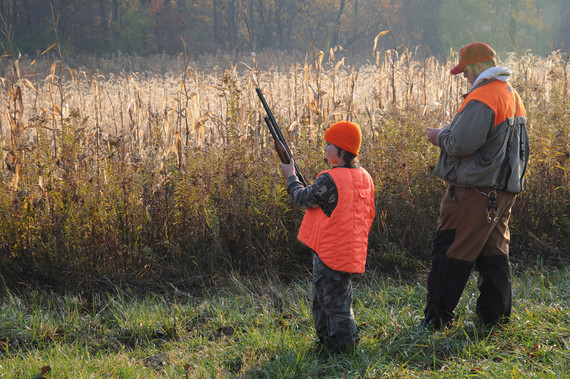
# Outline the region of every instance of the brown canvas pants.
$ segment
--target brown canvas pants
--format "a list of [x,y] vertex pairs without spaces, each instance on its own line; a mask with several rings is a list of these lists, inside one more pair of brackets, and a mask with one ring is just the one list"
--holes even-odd
[[[450,323],[454,320],[454,312],[473,267],[479,271],[478,286],[480,293],[477,303],[477,313],[483,323],[490,324],[507,321],[510,315],[512,302],[510,269],[508,260],[510,236],[508,223],[516,195],[502,191],[493,192],[491,188],[472,188],[451,186],[447,192],[441,204],[439,222],[432,248],[432,265],[428,278],[427,304],[424,311],[425,317],[421,324],[437,329]],[[489,195],[495,195],[495,202],[489,202]]]

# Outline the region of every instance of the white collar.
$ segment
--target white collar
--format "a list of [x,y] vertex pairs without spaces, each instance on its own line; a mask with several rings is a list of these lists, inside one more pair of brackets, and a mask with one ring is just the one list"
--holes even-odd
[[511,69],[501,66],[492,67],[484,71],[478,76],[473,85],[474,87],[483,81],[489,79],[496,79],[504,82],[508,82],[512,73]]

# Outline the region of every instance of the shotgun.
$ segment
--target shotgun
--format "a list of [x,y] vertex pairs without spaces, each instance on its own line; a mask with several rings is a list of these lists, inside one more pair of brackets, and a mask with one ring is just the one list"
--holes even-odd
[[[258,95],[267,114],[264,120],[271,134],[274,141],[275,149],[282,163],[289,164],[292,154],[270,109],[262,93],[261,89],[255,88]],[[296,175],[300,182],[305,186],[308,186],[296,163],[294,165]]]

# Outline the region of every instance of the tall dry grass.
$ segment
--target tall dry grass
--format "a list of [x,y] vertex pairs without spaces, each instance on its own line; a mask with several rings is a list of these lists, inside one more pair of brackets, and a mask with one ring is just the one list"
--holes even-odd
[[[350,119],[363,126],[364,139],[360,163],[370,171],[376,183],[377,216],[371,234],[369,268],[418,269],[428,254],[444,184],[430,173],[439,152],[425,141],[425,127],[437,127],[449,121],[460,105],[461,95],[469,89],[465,80],[448,74],[454,55],[446,62],[419,58],[411,51],[385,53],[376,62],[357,66],[331,52],[312,55],[285,68],[258,69],[253,61],[228,65],[226,70],[198,70],[187,62],[164,74],[149,72],[106,74],[73,68],[60,61],[52,61],[48,69],[10,57],[1,60],[1,84],[0,153],[5,166],[1,171],[0,263],[5,277],[24,277],[53,282],[75,283],[91,278],[141,278],[145,280],[209,280],[232,269],[250,273],[263,268],[273,274],[290,274],[310,261],[295,236],[302,213],[289,203],[263,119],[263,110],[254,91],[256,84],[262,88],[306,178],[313,179],[322,168],[322,131],[335,120]],[[532,153],[526,191],[519,198],[512,219],[514,260],[541,257],[555,261],[569,257],[569,89],[568,58],[558,51],[546,58],[510,55],[503,63],[514,70],[513,81],[527,107]]]

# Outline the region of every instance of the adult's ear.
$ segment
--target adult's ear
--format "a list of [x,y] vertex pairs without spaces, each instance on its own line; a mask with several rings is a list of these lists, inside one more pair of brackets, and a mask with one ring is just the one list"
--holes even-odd
[[475,63],[476,67],[476,72],[477,76],[481,73],[486,69],[483,63],[479,62],[477,62]]

